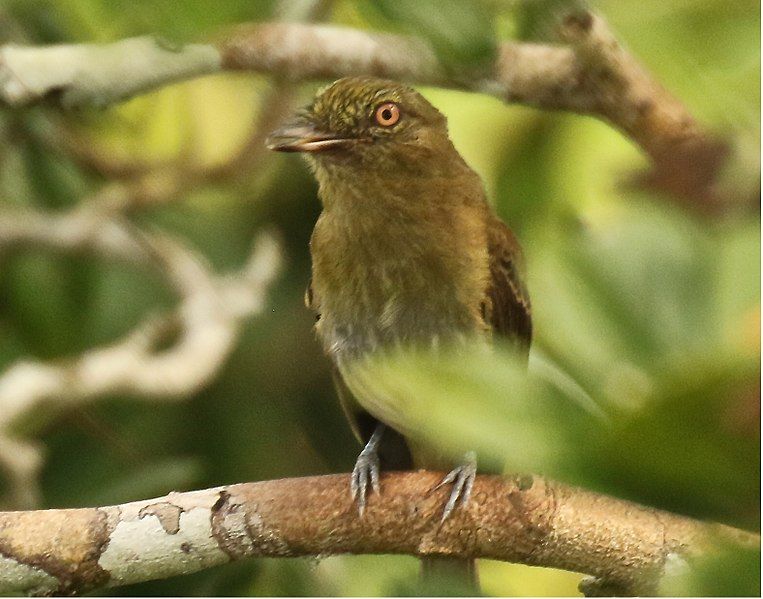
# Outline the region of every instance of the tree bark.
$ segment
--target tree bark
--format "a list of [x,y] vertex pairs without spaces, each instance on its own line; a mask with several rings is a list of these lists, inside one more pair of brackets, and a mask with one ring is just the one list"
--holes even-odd
[[470,503],[457,511],[444,523],[439,522],[447,489],[433,490],[443,475],[430,471],[384,474],[381,495],[372,495],[362,518],[349,494],[349,475],[332,475],[241,484],[184,493],[170,493],[166,497],[109,507],[0,513],[0,592],[77,593],[105,586],[117,586],[192,572],[237,559],[262,556],[275,557],[324,556],[340,554],[397,554],[484,558],[565,569],[591,575],[626,594],[654,595],[667,562],[690,565],[692,558],[712,550],[714,539],[757,548],[760,536],[728,527],[705,523],[528,475],[509,479],[496,476],[478,476]]

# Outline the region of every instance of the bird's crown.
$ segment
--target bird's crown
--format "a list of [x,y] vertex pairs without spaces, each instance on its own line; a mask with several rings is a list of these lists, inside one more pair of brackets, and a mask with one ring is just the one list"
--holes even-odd
[[328,131],[339,132],[355,137],[366,136],[377,138],[400,133],[418,124],[437,124],[446,122],[444,116],[422,96],[411,88],[398,82],[370,77],[347,77],[339,80],[322,89],[316,96],[312,104],[306,110],[306,115],[317,125]]

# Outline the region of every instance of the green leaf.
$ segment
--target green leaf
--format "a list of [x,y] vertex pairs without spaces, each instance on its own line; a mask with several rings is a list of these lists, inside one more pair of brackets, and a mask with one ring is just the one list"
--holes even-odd
[[462,350],[436,354],[412,350],[403,350],[378,356],[350,370],[345,379],[367,409],[393,426],[457,459],[466,451],[475,450],[490,463],[503,463],[510,472],[535,472],[570,480],[585,478],[586,447],[595,439],[608,434],[600,418],[579,404],[579,398],[567,395],[547,376],[528,376],[524,365],[511,351],[498,347],[493,352],[479,346],[470,346]]
[[583,0],[521,0],[517,12],[517,37],[524,40],[543,41],[555,38],[555,29],[559,22],[567,15],[584,10],[588,4]]

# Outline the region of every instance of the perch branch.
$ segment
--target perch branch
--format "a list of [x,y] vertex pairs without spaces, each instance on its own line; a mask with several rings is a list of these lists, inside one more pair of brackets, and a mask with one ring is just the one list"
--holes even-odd
[[[278,268],[279,256],[275,241],[267,235],[260,237],[247,263],[240,272],[224,276],[214,275],[198,255],[166,234],[141,232],[119,217],[119,207],[130,199],[121,187],[113,187],[69,212],[58,214],[24,211],[0,213],[0,255],[27,245],[69,252],[86,251],[102,257],[121,260],[157,269],[180,297],[179,305],[167,314],[152,316],[122,339],[106,346],[89,350],[77,357],[55,362],[46,362],[24,359],[13,364],[0,374],[0,442],[18,444],[11,435],[14,426],[24,415],[47,401],[68,406],[81,404],[109,394],[122,393],[159,399],[175,399],[192,394],[213,378],[235,345],[242,320],[262,310],[265,294]],[[40,460],[16,459],[17,452],[1,451],[0,460],[16,481],[30,476]],[[28,505],[31,495],[26,492],[17,495]],[[168,349],[161,345],[169,337],[172,341]]]
[[184,493],[173,492],[165,497],[111,507],[0,513],[0,592],[72,593],[189,573],[233,560],[256,556],[283,557],[346,554],[380,554],[437,555],[486,558],[584,572],[630,593],[655,594],[666,564],[684,563],[690,568],[692,558],[711,550],[717,537],[743,546],[758,547],[760,536],[719,525],[712,525],[531,476],[522,476],[512,480],[494,476],[479,476],[474,484],[473,500],[442,525],[439,520],[446,489],[432,491],[442,476],[435,472],[386,473],[382,478],[382,495],[371,495],[366,513],[361,519],[348,491],[348,476],[334,475],[250,483]]

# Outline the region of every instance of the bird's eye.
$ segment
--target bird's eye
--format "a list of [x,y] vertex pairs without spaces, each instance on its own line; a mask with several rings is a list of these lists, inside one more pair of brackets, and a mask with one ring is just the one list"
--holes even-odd
[[374,116],[378,125],[385,127],[390,127],[396,124],[400,118],[400,111],[398,105],[393,102],[388,102],[380,105],[376,108]]

